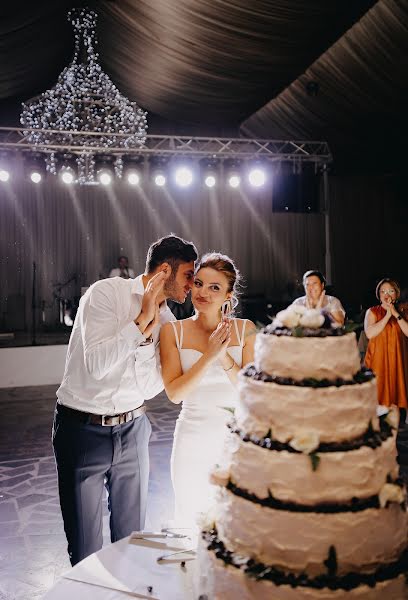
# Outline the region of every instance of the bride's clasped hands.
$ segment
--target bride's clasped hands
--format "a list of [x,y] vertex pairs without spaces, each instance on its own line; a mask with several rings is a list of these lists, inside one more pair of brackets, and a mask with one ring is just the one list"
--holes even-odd
[[213,363],[219,361],[223,368],[226,369],[231,365],[231,357],[227,354],[227,349],[231,341],[231,322],[228,320],[222,320],[211,334],[208,340],[208,344],[206,352],[203,354],[208,358],[209,363]]

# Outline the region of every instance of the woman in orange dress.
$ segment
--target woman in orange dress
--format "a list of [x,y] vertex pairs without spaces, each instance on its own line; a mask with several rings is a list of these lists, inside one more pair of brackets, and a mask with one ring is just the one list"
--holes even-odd
[[397,282],[389,278],[383,278],[376,287],[376,295],[381,304],[367,309],[364,325],[364,330],[369,341],[365,361],[366,366],[373,370],[377,378],[378,403],[386,406],[397,405],[400,409],[400,423],[405,424],[408,401],[408,304],[397,303],[400,296],[400,288]]

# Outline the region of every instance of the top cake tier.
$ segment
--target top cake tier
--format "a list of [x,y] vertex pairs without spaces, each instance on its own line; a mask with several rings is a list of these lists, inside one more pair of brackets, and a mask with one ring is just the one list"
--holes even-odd
[[255,343],[255,366],[258,371],[262,371],[272,375],[299,380],[307,378],[337,380],[335,379],[351,380],[360,368],[360,359],[354,332],[341,335],[326,335],[322,337],[310,335],[303,337],[281,334],[270,326],[258,334]]

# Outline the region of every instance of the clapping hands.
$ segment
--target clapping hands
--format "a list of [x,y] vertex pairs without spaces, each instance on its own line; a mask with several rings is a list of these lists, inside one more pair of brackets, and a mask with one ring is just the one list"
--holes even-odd
[[386,316],[390,319],[392,315],[396,318],[400,317],[399,316],[399,314],[395,307],[394,303],[391,297],[389,296],[384,300],[382,301],[381,305],[386,311]]
[[218,359],[222,360],[226,355],[228,346],[230,342],[231,338],[231,325],[230,321],[222,320],[218,325],[214,332],[210,335],[206,352],[207,358],[212,362]]

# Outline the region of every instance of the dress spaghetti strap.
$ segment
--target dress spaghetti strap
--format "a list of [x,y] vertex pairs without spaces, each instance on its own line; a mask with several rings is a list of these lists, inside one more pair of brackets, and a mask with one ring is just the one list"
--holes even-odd
[[[177,327],[174,321],[170,321],[171,324],[173,328],[176,342],[177,348],[179,351],[181,348],[181,346],[179,337],[177,329]],[[181,332],[182,334],[182,330],[181,328]]]
[[183,343],[184,334],[183,325],[183,321],[181,320],[179,321],[180,325],[180,348],[178,349],[182,349]]
[[243,323],[241,334],[240,344],[241,348],[243,348],[245,339],[245,332],[247,321],[247,319],[245,319]]
[[240,345],[241,347],[241,340],[239,330],[237,323],[237,319],[234,319],[234,323],[236,335],[239,347]]
[[243,324],[241,333],[240,335],[238,326],[237,322],[237,319],[234,319],[234,323],[238,345],[242,348],[244,344],[244,341],[245,337],[244,337],[247,320],[246,318],[243,322]]

